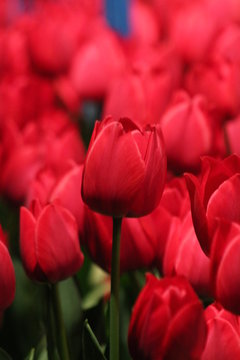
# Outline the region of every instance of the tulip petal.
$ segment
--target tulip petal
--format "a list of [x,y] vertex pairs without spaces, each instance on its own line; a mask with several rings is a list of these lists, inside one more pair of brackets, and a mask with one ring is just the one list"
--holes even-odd
[[195,302],[190,304],[183,307],[177,314],[170,324],[166,336],[164,344],[165,351],[164,352],[164,360],[175,360],[198,359],[202,353],[206,339],[207,332],[206,325],[204,318],[203,308],[199,300]]
[[208,232],[208,225],[205,210],[201,196],[200,191],[200,185],[197,178],[191,174],[185,174],[186,182],[190,197],[191,203],[192,218],[194,227],[201,247],[207,256],[210,250],[211,241]]
[[231,221],[240,223],[240,190],[239,192],[240,184],[240,174],[236,174],[227,180],[222,183],[212,195],[209,200],[207,208],[207,216],[209,220],[216,218],[222,218]]
[[[30,278],[35,278],[31,275],[35,274],[36,270],[38,267],[38,263],[36,253],[36,237],[35,232],[36,224],[36,220],[30,211],[24,207],[21,207],[20,216],[20,241],[21,257],[26,271]],[[43,273],[41,276],[41,271],[38,271],[38,276],[44,278]]]
[[211,319],[208,324],[208,336],[205,348],[201,358],[201,360],[211,360],[216,359],[221,360],[236,359],[240,359],[240,339],[239,334],[233,327],[229,322],[224,319]]

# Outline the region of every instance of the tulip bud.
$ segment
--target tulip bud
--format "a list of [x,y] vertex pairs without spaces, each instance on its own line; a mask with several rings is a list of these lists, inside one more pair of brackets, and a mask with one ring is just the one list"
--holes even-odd
[[218,304],[214,303],[206,308],[205,312],[205,316],[207,323],[208,329],[208,333],[207,340],[204,351],[202,355],[201,360],[206,360],[217,359],[221,360],[236,359],[240,359],[240,318],[232,313],[225,310]]
[[134,306],[130,322],[128,337],[129,350],[131,355],[134,360],[182,359],[199,359],[202,352],[206,337],[206,326],[204,316],[203,308],[198,298],[187,281],[183,277],[167,278],[160,280],[149,274],[147,276],[147,282],[140,294]]
[[93,210],[104,214],[117,217],[128,216],[136,217],[146,215],[155,209],[160,200],[164,185],[166,173],[166,159],[161,131],[157,126],[147,126],[143,131],[133,122],[127,118],[122,118],[118,121],[113,121],[112,118],[105,118],[104,121],[96,123],[91,140],[86,158],[83,172],[82,193],[83,201]]
[[48,281],[54,283],[71,276],[80,269],[83,263],[83,255],[79,245],[77,224],[75,219],[69,211],[55,202],[49,204],[42,208],[38,201],[32,201],[31,211],[24,207],[21,208],[20,225],[20,245],[22,260],[26,271],[30,278],[37,281]]
[[240,281],[238,267],[239,269],[240,247],[240,225],[233,222],[220,220],[214,236],[210,254],[211,274],[211,280],[215,297],[221,304],[224,308],[240,316]]

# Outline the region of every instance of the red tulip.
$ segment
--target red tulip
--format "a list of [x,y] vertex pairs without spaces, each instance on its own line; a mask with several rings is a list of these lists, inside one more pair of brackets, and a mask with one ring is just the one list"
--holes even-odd
[[235,61],[230,61],[224,57],[212,56],[209,60],[204,63],[196,63],[191,69],[186,78],[186,89],[192,94],[203,94],[211,105],[223,120],[227,116],[233,116],[239,113],[240,107],[240,74],[239,63]]
[[42,208],[39,202],[33,200],[31,211],[24,207],[21,208],[20,225],[20,244],[22,260],[27,273],[31,279],[38,281],[48,281],[53,283],[64,279],[72,275],[79,270],[83,263],[83,255],[80,248],[78,237],[78,232],[76,220],[68,210],[54,202]]
[[182,91],[175,94],[174,100],[163,115],[160,123],[162,128],[166,146],[166,150],[168,161],[171,164],[176,168],[197,168],[200,164],[200,156],[209,154],[212,148],[213,134],[211,122],[212,120],[207,112],[206,102],[203,96],[198,95],[191,98],[186,92]]
[[210,251],[213,236],[216,225],[217,227],[216,219],[224,219],[228,221],[240,223],[240,194],[239,190],[240,182],[240,157],[233,155],[223,160],[219,160],[208,157],[203,158],[202,163],[202,169],[199,179],[191,174],[186,174],[186,180],[190,196],[193,221],[197,237],[204,252],[208,255]]
[[160,200],[164,185],[166,173],[166,159],[161,131],[159,127],[147,126],[143,131],[133,122],[127,118],[122,118],[118,121],[113,121],[112,118],[106,118],[104,121],[96,123],[91,140],[85,162],[83,174],[82,191],[82,196],[85,203],[94,210],[107,215],[116,216],[132,216],[136,217],[146,215],[155,209]]
[[109,90],[103,110],[104,116],[112,115],[115,120],[121,117],[129,117],[140,126],[159,123],[160,117],[165,109],[171,97],[173,92],[179,85],[180,64],[175,54],[171,48],[167,46],[143,46],[131,52],[130,55],[131,64],[113,83]]
[[224,308],[236,314],[240,315],[240,283],[239,272],[240,250],[240,225],[235,223],[221,220],[219,223],[213,239],[210,256],[211,266],[211,277],[213,289],[216,298]]
[[0,224],[0,312],[7,308],[13,301],[15,293],[15,274],[13,264],[7,248],[5,244],[6,242],[5,237]]
[[29,190],[26,204],[29,206],[32,200],[38,198],[42,204],[46,205],[50,202],[57,201],[59,205],[61,205],[70,211],[74,216],[77,222],[80,233],[83,231],[84,213],[84,208],[85,206],[82,200],[81,193],[80,191],[82,178],[83,165],[78,165],[74,163],[70,164],[66,162],[66,169],[64,173],[59,176],[55,172],[48,168],[45,168],[38,172],[38,173],[34,180],[31,184]]
[[119,40],[117,39],[116,35],[107,28],[99,26],[94,27],[91,23],[95,31],[92,30],[92,34],[87,41],[82,44],[73,57],[69,74],[73,88],[78,94],[80,98],[101,99],[105,97],[110,85],[115,78],[120,75],[125,67],[126,60],[124,52]]
[[225,132],[227,139],[228,144],[230,152],[233,153],[234,153],[240,156],[240,144],[239,140],[240,132],[240,116],[238,115],[237,117],[230,121],[226,122],[225,127]]
[[160,272],[167,276],[173,276],[180,275],[186,277],[197,293],[203,295],[209,295],[210,286],[210,260],[203,252],[196,237],[192,221],[188,192],[183,178],[175,178],[166,185],[159,205],[155,211],[148,216],[155,217],[154,222],[158,226],[154,231],[158,234],[157,241],[156,257],[155,264]]
[[174,360],[199,359],[205,343],[206,335],[206,327],[202,305],[198,298],[187,281],[183,277],[167,278],[160,280],[149,274],[147,276],[147,282],[140,294],[134,306],[130,322],[128,337],[129,350],[131,355],[134,360],[159,360],[163,359]]
[[200,246],[195,234],[192,222],[190,208],[184,219],[172,218],[171,236],[169,236],[165,249],[163,265],[163,271],[165,276],[180,275],[185,276],[198,294],[205,295],[210,295],[210,259],[205,255]]
[[201,357],[201,360],[211,360],[216,359],[220,360],[239,359],[240,357],[240,322],[239,317],[229,312],[224,310],[219,304],[213,304],[208,307],[205,311],[205,316],[207,321],[208,331],[207,341],[205,347],[204,351]]

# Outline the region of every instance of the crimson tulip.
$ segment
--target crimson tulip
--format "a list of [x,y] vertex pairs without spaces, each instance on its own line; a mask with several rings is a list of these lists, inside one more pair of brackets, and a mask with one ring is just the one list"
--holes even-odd
[[181,277],[158,279],[148,273],[146,285],[142,290],[134,306],[130,321],[128,336],[128,341],[130,353],[134,360],[159,360],[166,359],[171,360],[199,359],[205,343],[206,337],[206,326],[203,308],[201,303],[189,284],[185,279]]
[[207,341],[202,355],[200,360],[211,360],[216,359],[220,360],[239,359],[240,357],[240,321],[239,317],[225,310],[219,304],[215,303],[206,308],[205,313],[208,328],[208,332]]
[[197,168],[200,163],[200,156],[209,154],[212,149],[213,137],[212,120],[207,111],[206,102],[203,96],[198,95],[191,98],[185,91],[180,91],[174,95],[176,96],[163,115],[160,122],[165,140],[168,162],[174,166],[174,169],[183,168]]
[[82,187],[82,193],[83,201],[93,210],[104,214],[116,217],[129,216],[137,217],[146,215],[155,209],[160,200],[164,185],[166,173],[166,159],[162,135],[159,126],[148,126],[144,129],[140,129],[132,120],[125,118],[115,121],[112,118],[108,117],[101,122],[97,121],[93,133],[84,165]]
[[215,159],[211,157],[205,157],[202,161],[202,170],[199,178],[191,174],[186,174],[186,180],[190,196],[193,222],[197,237],[204,252],[209,255],[215,228],[216,228],[218,219],[223,219],[232,222],[240,223],[240,206],[239,195],[240,173],[240,157],[233,155],[223,160]]
[[79,270],[83,263],[83,255],[80,248],[78,236],[78,232],[76,220],[70,212],[55,201],[43,207],[36,200],[32,202],[30,211],[24,207],[21,208],[20,221],[20,247],[23,264],[28,275],[31,279],[42,282],[47,281],[53,283],[64,279],[72,275]]
[[224,308],[236,314],[240,315],[240,285],[239,272],[240,246],[240,225],[230,221],[219,220],[218,226],[214,235],[210,254],[211,272],[211,281],[215,297],[221,304]]
[[181,68],[178,59],[172,49],[167,46],[144,46],[130,53],[130,65],[123,74],[120,74],[109,89],[104,106],[103,112],[105,116],[111,115],[116,119],[122,117],[129,117],[140,126],[144,126],[148,124],[157,124],[171,97],[173,92],[179,86],[180,78],[179,74]]

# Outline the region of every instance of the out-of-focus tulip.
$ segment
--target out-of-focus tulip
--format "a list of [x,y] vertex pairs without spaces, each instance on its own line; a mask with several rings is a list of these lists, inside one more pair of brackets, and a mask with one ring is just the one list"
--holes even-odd
[[156,44],[160,40],[161,30],[161,25],[157,18],[156,14],[153,9],[148,3],[137,0],[133,0],[135,1],[131,1],[129,8],[130,26],[130,39],[140,45],[143,44]]
[[207,112],[206,104],[202,96],[195,96],[191,99],[186,92],[178,92],[162,117],[160,122],[165,142],[167,158],[169,164],[172,164],[175,170],[179,168],[197,168],[200,164],[200,156],[208,154],[211,150],[213,137],[212,130],[212,125],[213,121]]
[[228,149],[231,153],[236,154],[239,156],[240,156],[240,144],[239,140],[240,134],[240,116],[237,116],[237,117],[228,122],[226,122],[225,127],[225,134],[227,139]]
[[190,210],[184,219],[175,219],[175,225],[173,221],[173,227],[171,235],[168,239],[165,250],[163,264],[163,272],[165,276],[179,275],[186,277],[197,293],[201,295],[210,295],[210,260],[203,252],[196,237],[192,222]]
[[206,339],[206,326],[203,308],[201,303],[189,284],[183,277],[167,278],[160,280],[149,274],[147,277],[147,283],[140,293],[134,306],[130,321],[128,337],[129,350],[131,355],[134,360],[143,360],[178,359],[180,360],[200,358]]
[[18,129],[14,123],[10,122],[6,124],[3,137],[2,156],[2,170],[0,176],[0,186],[5,194],[16,201],[23,201],[27,195],[31,183],[40,169],[46,166],[52,169],[58,176],[65,172],[67,162],[72,160],[78,163],[82,162],[85,156],[85,152],[82,140],[77,129],[64,112],[53,109],[38,119],[38,122],[28,122],[26,126],[22,129]]
[[204,351],[201,357],[201,360],[212,360],[216,359],[221,360],[237,359],[240,358],[240,322],[239,317],[229,312],[224,310],[220,305],[215,303],[215,304],[208,306],[205,311],[205,315],[207,323],[208,330],[208,334],[206,343]]
[[34,64],[39,70],[47,73],[54,74],[67,70],[71,62],[73,56],[86,32],[86,28],[88,23],[86,14],[82,11],[80,11],[72,6],[67,2],[61,2],[61,4],[54,4],[50,2],[46,2],[40,11],[35,13],[34,21],[28,35],[29,39],[29,48],[31,58]]
[[96,122],[86,158],[84,166],[82,188],[82,196],[85,203],[95,211],[108,215],[117,217],[128,216],[136,217],[146,215],[155,209],[160,200],[164,185],[166,173],[166,159],[164,146],[160,127],[148,126],[142,131],[133,121],[127,118],[122,118],[118,121],[114,121],[110,117],[101,122]]
[[203,94],[207,99],[212,108],[224,119],[224,116],[234,116],[240,111],[240,71],[239,64],[234,61],[230,61],[222,57],[213,56],[204,63],[198,63],[192,67],[186,77],[186,89],[192,94]]
[[24,207],[21,208],[20,221],[20,247],[22,260],[27,274],[32,280],[43,282],[47,281],[53,283],[64,279],[71,276],[80,269],[83,263],[83,255],[80,248],[78,236],[78,232],[76,220],[69,211],[55,202],[49,204],[43,208],[38,201],[33,201],[30,210]]
[[109,89],[104,106],[103,112],[105,116],[111,115],[115,119],[122,117],[128,117],[138,124],[142,126],[150,123],[155,124],[159,123],[160,117],[165,109],[171,97],[173,92],[179,85],[179,81],[180,65],[175,53],[169,46],[143,46],[129,54],[130,62],[129,66],[123,74],[117,78]]
[[210,295],[210,259],[205,255],[200,246],[195,233],[191,217],[190,204],[188,193],[185,182],[183,178],[177,178],[169,182],[165,187],[159,206],[150,216],[155,218],[154,224],[158,224],[154,231],[158,234],[157,239],[156,258],[155,265],[164,276],[184,276],[190,283],[198,294],[206,296]]
[[185,6],[180,7],[171,14],[169,24],[169,34],[170,40],[175,46],[179,55],[186,61],[199,61],[205,57],[212,40],[217,30],[218,26],[215,18],[211,16],[203,2],[194,1]]
[[0,312],[6,309],[13,301],[15,293],[15,274],[13,264],[6,245],[6,240],[0,224]]
[[81,46],[73,57],[70,69],[70,80],[74,89],[78,94],[80,98],[89,99],[101,99],[105,97],[110,85],[122,72],[125,67],[125,61],[126,61],[123,49],[115,34],[108,29],[95,28],[95,31],[88,41],[87,41]]

